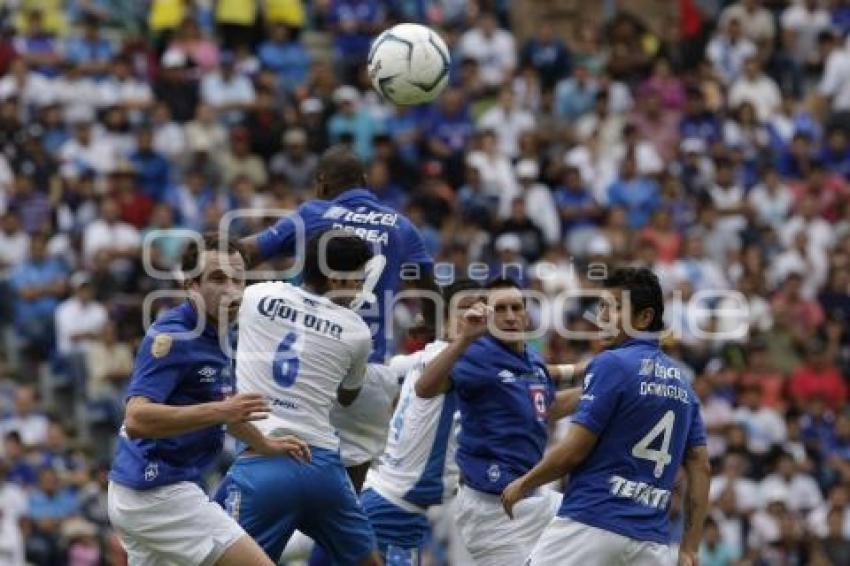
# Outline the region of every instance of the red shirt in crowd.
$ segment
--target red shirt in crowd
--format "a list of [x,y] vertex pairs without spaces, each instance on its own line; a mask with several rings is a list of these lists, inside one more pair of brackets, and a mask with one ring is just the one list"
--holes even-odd
[[823,399],[832,410],[840,410],[845,402],[847,391],[846,385],[840,372],[833,366],[825,366],[821,368],[817,368],[812,365],[803,365],[792,374],[789,387],[792,398],[796,403],[805,403],[817,398]]

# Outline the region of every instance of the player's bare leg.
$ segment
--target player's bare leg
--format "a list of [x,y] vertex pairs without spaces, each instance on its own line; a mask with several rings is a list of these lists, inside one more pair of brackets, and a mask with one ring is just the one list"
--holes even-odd
[[345,468],[354,487],[356,493],[360,493],[366,478],[367,473],[371,466],[371,461]]
[[244,535],[228,548],[215,564],[217,566],[274,566],[274,564],[250,536]]

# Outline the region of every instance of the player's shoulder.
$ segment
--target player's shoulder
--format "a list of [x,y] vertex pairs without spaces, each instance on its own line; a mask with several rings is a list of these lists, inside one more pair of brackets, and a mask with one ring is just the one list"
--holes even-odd
[[184,334],[191,333],[196,330],[200,323],[196,309],[189,301],[184,301],[183,303],[162,313],[149,328],[145,336],[152,338],[161,334]]

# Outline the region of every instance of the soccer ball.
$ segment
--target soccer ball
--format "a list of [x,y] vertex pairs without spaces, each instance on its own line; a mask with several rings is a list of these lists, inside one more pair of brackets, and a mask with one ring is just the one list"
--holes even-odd
[[450,59],[447,46],[440,36],[428,27],[416,24],[404,23],[395,26],[381,33],[372,43],[368,57],[368,73],[375,89],[387,99],[398,105],[412,105],[426,103],[435,99],[444,89],[448,82]]

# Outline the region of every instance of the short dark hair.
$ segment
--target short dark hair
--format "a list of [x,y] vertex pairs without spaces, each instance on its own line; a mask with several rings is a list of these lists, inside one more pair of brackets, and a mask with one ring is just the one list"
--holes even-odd
[[447,314],[452,301],[456,296],[462,293],[467,293],[471,291],[481,291],[483,290],[479,282],[466,278],[458,278],[451,284],[441,287],[440,291],[445,307],[445,314]]
[[[222,239],[218,232],[210,232],[202,235],[201,244],[194,238],[190,240],[184,249],[181,258],[181,270],[183,274],[191,273],[197,270],[200,256],[203,252],[208,251],[220,250],[225,251],[230,255],[237,253],[245,260],[245,253],[243,248],[237,240],[232,238]],[[192,277],[184,278],[184,283],[189,283],[200,278],[201,274],[199,273]]]
[[320,158],[316,171],[316,178],[325,188],[326,192],[325,197],[332,198],[347,190],[363,186],[366,174],[364,164],[354,151],[342,145],[337,145],[327,150]]
[[485,286],[486,290],[490,290],[508,288],[514,288],[518,290],[522,291],[522,288],[517,281],[512,278],[505,276],[497,276],[489,281]]
[[605,279],[604,288],[621,288],[629,293],[633,315],[647,308],[653,308],[654,316],[647,329],[651,332],[660,332],[663,328],[663,317],[664,307],[663,294],[657,277],[649,268],[617,268]]
[[[352,272],[362,268],[371,258],[373,254],[371,249],[365,240],[351,233],[340,230],[329,230],[313,236],[307,243],[303,273],[304,282],[320,294],[327,291],[329,273],[323,272],[323,267],[338,272]],[[324,265],[320,260],[324,255]]]

